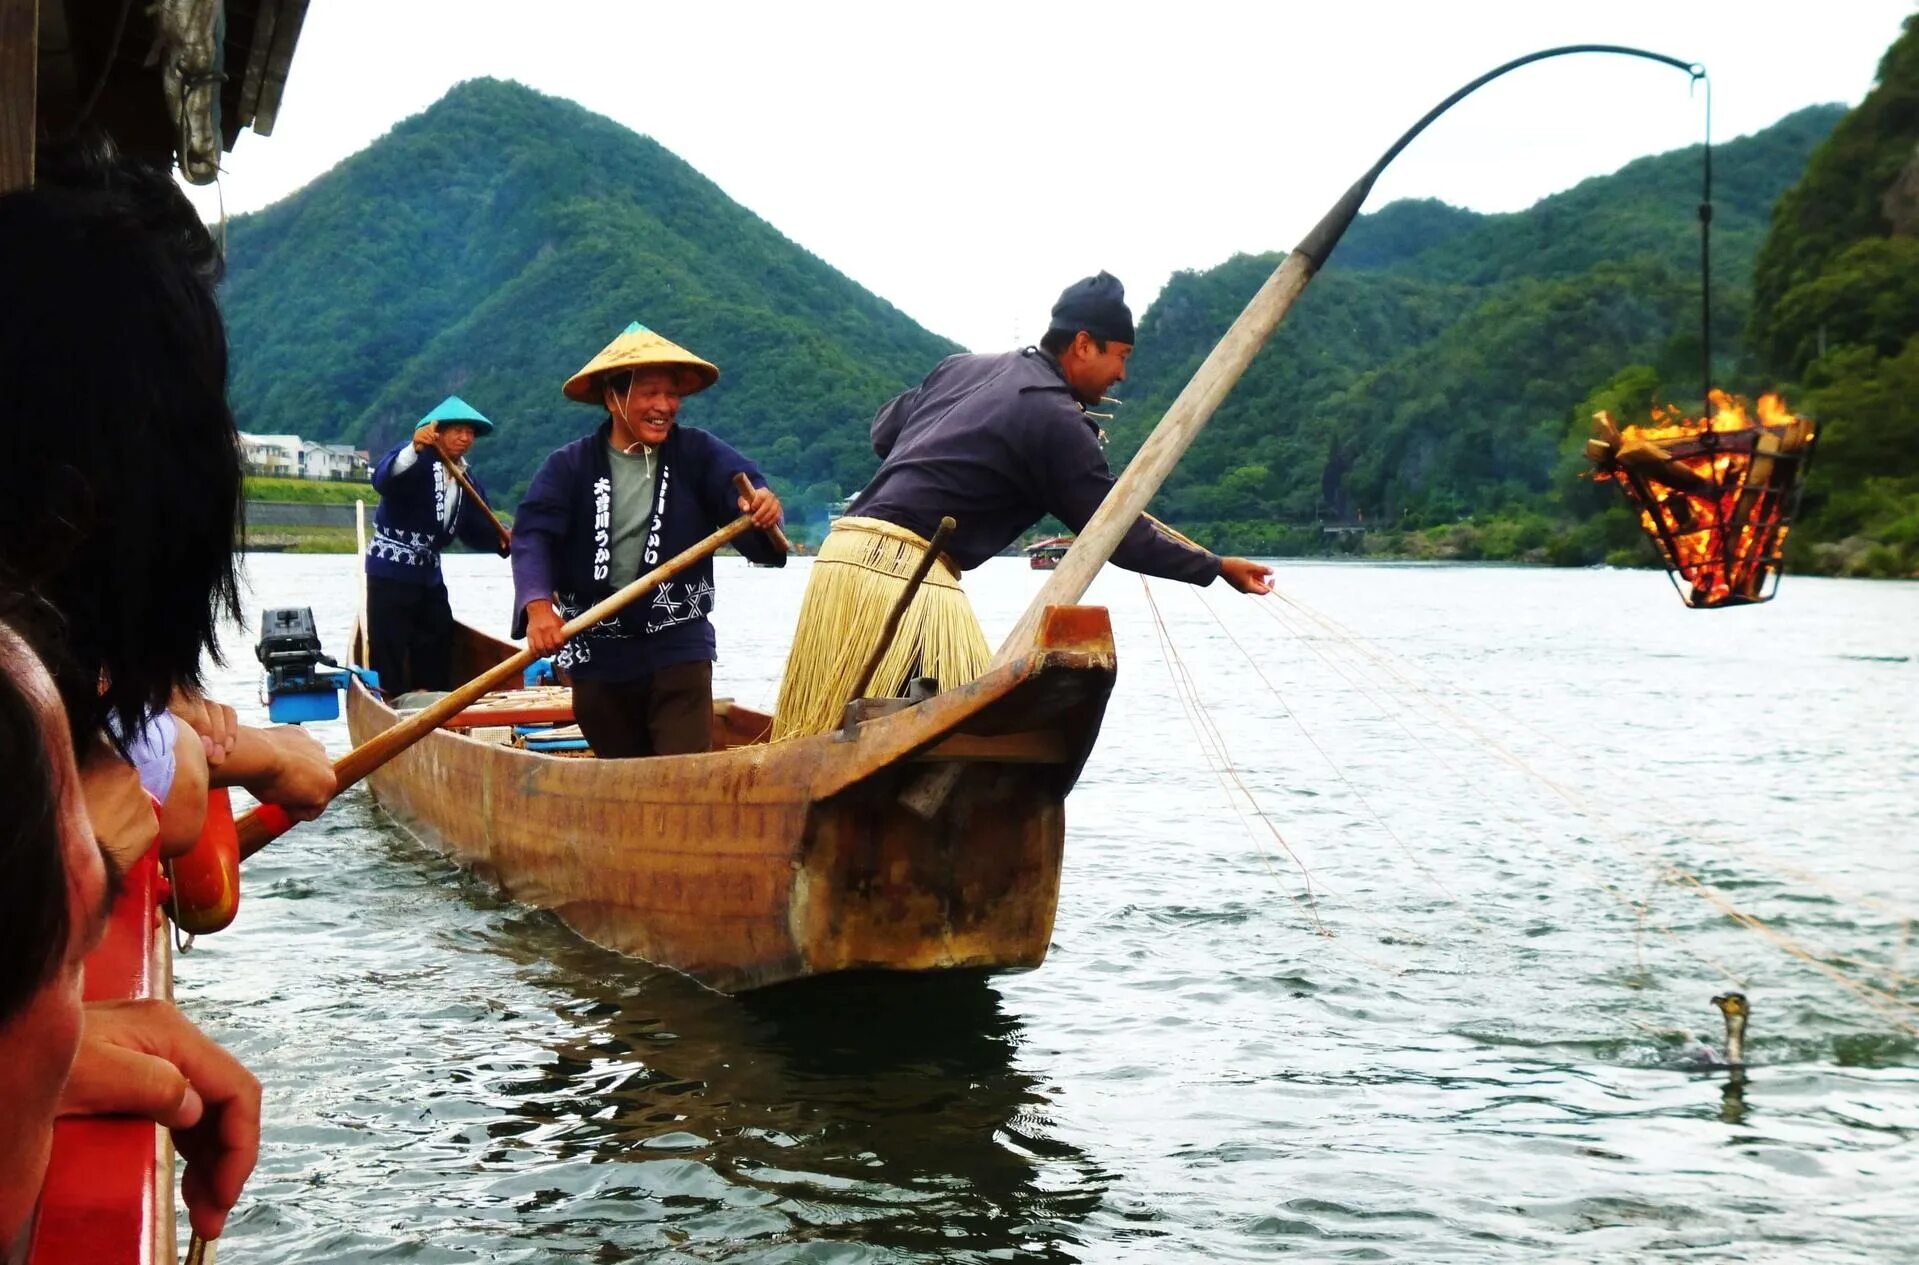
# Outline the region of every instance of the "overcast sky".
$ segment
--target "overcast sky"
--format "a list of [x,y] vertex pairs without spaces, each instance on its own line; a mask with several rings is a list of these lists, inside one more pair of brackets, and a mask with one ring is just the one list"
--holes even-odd
[[[230,215],[282,199],[469,77],[500,76],[573,100],[657,139],[785,234],[936,331],[977,350],[1035,341],[1063,284],[1102,267],[1122,278],[1139,313],[1174,270],[1208,268],[1239,252],[1288,248],[1402,130],[1455,87],[1514,55],[1569,42],[1629,43],[1707,65],[1712,77],[1715,139],[1750,133],[1812,102],[1858,102],[1914,0],[1345,0],[1341,3],[979,3],[654,3],[575,0],[317,0],[310,7],[273,136],[244,135],[227,161],[222,193]],[[1528,67],[1486,88],[1434,126],[1390,168],[1368,205],[1426,196],[1485,211],[1511,210],[1640,156],[1697,142],[1704,108],[1680,71],[1621,58],[1580,56]]]

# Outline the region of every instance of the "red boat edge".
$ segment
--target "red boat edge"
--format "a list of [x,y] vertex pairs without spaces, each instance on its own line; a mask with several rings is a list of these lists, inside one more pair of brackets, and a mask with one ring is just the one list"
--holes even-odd
[[[177,1258],[171,1138],[165,1130],[149,1121],[127,1117],[64,1118],[56,1123],[51,1159],[41,1196],[28,1262],[32,1265],[174,1265]],[[156,849],[151,849],[130,871],[102,942],[87,959],[84,992],[87,1001],[170,997],[171,961],[168,925],[159,913],[165,889]]]

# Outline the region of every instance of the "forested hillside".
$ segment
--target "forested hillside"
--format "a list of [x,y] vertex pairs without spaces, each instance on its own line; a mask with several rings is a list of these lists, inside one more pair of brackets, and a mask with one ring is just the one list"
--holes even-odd
[[[657,143],[571,104],[510,83],[470,81],[284,203],[233,222],[226,304],[234,346],[233,392],[242,427],[388,446],[445,393],[459,392],[502,424],[478,455],[507,509],[543,454],[595,422],[592,410],[562,400],[559,383],[630,320],[642,320],[722,365],[720,385],[689,403],[684,420],[715,430],[761,460],[803,519],[862,486],[874,467],[866,427],[875,408],[955,349],[762,222]],[[1322,524],[1366,526],[1365,548],[1420,556],[1519,557],[1571,563],[1649,558],[1630,516],[1588,479],[1579,451],[1597,406],[1628,420],[1666,399],[1692,407],[1699,397],[1698,148],[1645,158],[1512,214],[1487,216],[1429,201],[1402,201],[1361,217],[1162,492],[1155,510],[1218,547],[1253,553],[1319,552]],[[1823,431],[1796,562],[1852,572],[1911,574],[1919,564],[1919,19],[1885,57],[1879,85],[1856,111],[1817,106],[1714,149],[1713,357],[1717,384],[1743,394],[1778,385]],[[1114,467],[1128,458],[1280,256],[1265,254],[1175,276],[1147,312],[1111,436]]]
[[1815,565],[1866,574],[1919,575],[1919,14],[1881,62],[1877,87],[1812,156],[1802,179],[1781,199],[1758,260],[1750,335],[1765,368],[1821,425],[1820,447],[1811,474],[1804,537]]
[[722,366],[720,384],[689,403],[682,417],[725,436],[765,463],[792,495],[816,484],[815,501],[862,485],[873,465],[865,428],[876,407],[955,348],[785,238],[657,143],[570,103],[507,82],[470,81],[286,201],[232,223],[225,303],[233,341],[233,396],[243,429],[352,440],[377,452],[400,438],[424,410],[456,391],[500,424],[475,457],[503,495],[523,484],[544,454],[594,424],[594,412],[561,397],[560,383],[632,320],[641,320]]
[[[1480,215],[1431,202],[1400,202],[1361,218],[1223,407],[1161,497],[1160,510],[1188,530],[1242,549],[1287,552],[1320,548],[1318,522],[1352,524],[1408,533],[1474,519],[1482,531],[1448,532],[1446,553],[1591,561],[1635,544],[1630,523],[1579,487],[1565,451],[1589,426],[1588,396],[1627,397],[1626,413],[1644,413],[1657,387],[1683,402],[1699,398],[1698,148],[1645,158],[1510,215]],[[1740,336],[1751,308],[1751,273],[1773,206],[1844,112],[1836,106],[1798,112],[1761,133],[1714,147],[1714,351],[1718,382],[1749,391],[1757,382]],[[1112,426],[1116,459],[1128,457],[1281,255],[1236,258],[1207,272],[1178,274],[1144,318],[1125,405]],[[1388,546],[1420,549],[1419,540],[1388,536]]]

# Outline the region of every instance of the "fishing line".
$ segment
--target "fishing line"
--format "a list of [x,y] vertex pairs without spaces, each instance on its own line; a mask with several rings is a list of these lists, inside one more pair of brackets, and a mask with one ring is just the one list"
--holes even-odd
[[1456,907],[1464,918],[1481,932],[1487,927],[1413,850],[1307,728],[1296,710],[1260,667],[1249,651],[1240,643],[1216,608],[1207,600],[1203,589],[1193,587],[1192,594],[1213,618],[1228,639],[1279,703],[1283,712],[1341,782],[1361,804],[1407,859],[1435,889]]
[[[1646,906],[1625,895],[1609,880],[1598,873],[1584,857],[1554,840],[1549,833],[1518,818],[1500,795],[1480,781],[1466,768],[1455,768],[1456,772],[1512,825],[1565,856],[1576,871],[1633,917],[1636,925],[1649,914]],[[1436,763],[1454,768],[1453,763],[1434,749],[1421,735],[1406,725],[1364,681],[1356,680],[1341,664],[1320,650],[1274,606],[1260,603],[1259,608],[1382,712],[1382,718],[1393,724]],[[1747,987],[1745,978],[1721,961],[1686,943],[1668,926],[1658,922],[1654,927],[1671,940],[1683,956],[1694,962],[1708,965],[1742,988]],[[1658,867],[1645,866],[1646,873],[1656,880],[1660,879]]]
[[[1758,868],[1768,870],[1777,876],[1804,883],[1841,904],[1873,909],[1903,921],[1909,921],[1908,911],[1876,897],[1852,891],[1814,873],[1798,867],[1750,840],[1739,841],[1717,832],[1708,824],[1699,824],[1692,827],[1706,842],[1737,851],[1747,851],[1759,857]],[[1276,592],[1275,596],[1332,633],[1334,638],[1372,659],[1407,688],[1430,700],[1434,706],[1446,710],[1450,705],[1400,670],[1422,671],[1410,661],[1368,643],[1366,639],[1344,627],[1338,621],[1297,600]],[[1513,723],[1570,758],[1577,760],[1583,756],[1549,733],[1516,714],[1500,713],[1501,723]],[[1662,796],[1656,789],[1635,786],[1636,797],[1675,814],[1691,814],[1692,808]]]
[[[1169,632],[1146,579],[1142,574],[1141,581],[1162,654],[1183,712],[1194,731],[1209,767],[1227,794],[1228,801],[1256,843],[1259,838],[1251,827],[1246,811],[1234,797],[1226,778],[1239,779],[1230,771],[1229,756],[1223,749],[1223,738],[1205,715],[1196,697],[1188,698],[1192,686],[1191,677],[1171,641]],[[1330,938],[1332,933],[1325,927],[1317,912],[1313,874],[1268,819],[1266,825],[1276,841],[1298,869],[1305,885],[1308,901],[1303,902],[1289,890],[1288,895],[1311,917],[1316,933]],[[1257,814],[1260,809],[1241,781],[1238,788]]]
[[[1247,814],[1232,794],[1235,787],[1273,839],[1297,867],[1306,884],[1310,905],[1289,891],[1287,896],[1309,914],[1317,933],[1353,959],[1395,978],[1404,974],[1404,969],[1361,953],[1345,945],[1318,915],[1318,893],[1338,897],[1336,892],[1315,880],[1312,873],[1242,779],[1221,733],[1199,697],[1197,683],[1179,653],[1145,576],[1140,580],[1175,691],[1213,771],[1234,810],[1257,846],[1260,841]],[[1356,901],[1341,897],[1348,909],[1386,936],[1396,940],[1423,942],[1419,937],[1387,927]],[[1256,849],[1282,891],[1285,885],[1263,848]]]
[[[1853,980],[1814,953],[1800,941],[1770,926],[1762,919],[1739,908],[1696,874],[1662,857],[1653,862],[1673,883],[1697,894],[1737,924],[1841,983],[1883,1014],[1883,1004],[1919,1015],[1919,1005],[1879,988]],[[1574,809],[1607,830],[1608,819],[1572,791],[1510,751],[1434,695],[1412,686],[1485,746],[1514,767],[1550,789]],[[1610,828],[1611,840],[1647,863],[1644,850],[1623,831]],[[1315,619],[1316,614],[1295,601],[1281,597],[1283,601]],[[1894,1016],[1891,1021],[1917,1036],[1919,1029]],[[1346,644],[1353,647],[1356,643],[1348,636]]]
[[[1480,743],[1501,755],[1514,767],[1553,789],[1561,798],[1612,836],[1613,840],[1640,855],[1638,845],[1629,842],[1630,834],[1607,810],[1598,807],[1507,750],[1450,705],[1395,668],[1385,652],[1375,652],[1329,617],[1321,615],[1303,604],[1282,596],[1282,600],[1334,632],[1347,647],[1368,655],[1409,688],[1446,714]],[[1517,719],[1520,726],[1564,752],[1569,750],[1550,734],[1546,734],[1519,718],[1502,714],[1502,719]],[[1655,864],[1684,873],[1704,887],[1703,881],[1660,853]],[[1815,879],[1812,884],[1844,904],[1840,893]],[[1824,961],[1841,955],[1832,953],[1813,955]],[[1682,805],[1666,805],[1678,813],[1687,811]],[[1894,913],[1899,913],[1878,902],[1869,902]],[[1651,794],[1644,797],[1655,803],[1661,802]],[[1733,849],[1739,846],[1722,840],[1723,845]]]

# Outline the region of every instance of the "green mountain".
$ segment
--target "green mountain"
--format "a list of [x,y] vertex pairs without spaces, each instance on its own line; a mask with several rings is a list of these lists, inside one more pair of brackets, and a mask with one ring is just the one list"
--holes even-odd
[[285,201],[232,222],[224,303],[233,342],[232,394],[243,429],[354,441],[377,453],[405,436],[418,416],[449,393],[459,393],[501,424],[475,457],[506,508],[547,452],[593,425],[594,411],[563,400],[560,384],[632,320],[639,319],[722,366],[720,384],[687,403],[682,418],[720,434],[763,463],[790,498],[828,500],[861,487],[873,467],[865,428],[876,407],[956,348],[788,240],[659,144],[575,105],[508,82],[475,79]]
[[[1492,516],[1513,527],[1502,541],[1468,541],[1465,551],[1594,560],[1635,543],[1631,520],[1585,494],[1565,453],[1586,437],[1593,394],[1642,414],[1662,386],[1677,401],[1696,401],[1700,393],[1699,148],[1646,157],[1512,214],[1481,215],[1429,201],[1400,201],[1359,219],[1161,494],[1158,511],[1217,546],[1280,552],[1319,548],[1316,520],[1412,531]],[[1714,147],[1713,348],[1717,383],[1751,387],[1740,335],[1750,310],[1752,269],[1774,204],[1845,111],[1824,105],[1798,112],[1762,132]],[[1143,319],[1122,409],[1110,426],[1115,463],[1128,458],[1282,255],[1239,256],[1211,270],[1177,274]]]
[[1822,427],[1807,492],[1804,540],[1815,542],[1812,561],[1829,569],[1868,574],[1919,575],[1919,15],[1914,15],[1882,60],[1875,88],[1812,155],[1802,178],[1781,199],[1757,262],[1750,338],[1765,368]]

